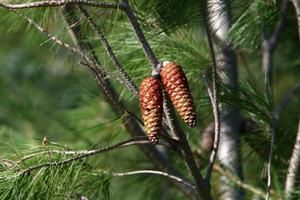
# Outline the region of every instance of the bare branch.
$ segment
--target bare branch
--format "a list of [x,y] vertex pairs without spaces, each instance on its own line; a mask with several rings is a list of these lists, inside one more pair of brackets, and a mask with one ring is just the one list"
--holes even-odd
[[220,135],[219,131],[220,131],[219,119],[218,115],[215,114],[218,113],[218,105],[214,99],[214,93],[210,87],[209,83],[208,82],[206,74],[204,76],[204,81],[206,85],[210,99],[210,100],[212,104],[215,120],[214,124],[217,123],[218,123],[217,127],[215,124],[215,127],[214,134],[215,132],[214,139],[213,147],[209,162],[209,166],[208,166],[205,178],[209,183],[210,179],[211,176],[212,172],[212,171],[217,155],[218,148],[220,140]]
[[287,171],[285,186],[285,194],[287,199],[291,198],[291,194],[294,190],[295,185],[298,172],[300,163],[300,119],[298,128],[297,137],[294,146],[291,158],[289,162],[288,173]]
[[132,80],[128,75],[116,57],[110,45],[102,32],[90,16],[86,9],[82,8],[84,7],[79,6],[79,10],[83,13],[87,21],[98,37],[103,46],[110,57],[112,61],[112,62],[119,71],[121,75],[126,81],[126,85],[131,91],[137,95],[138,93],[138,89],[137,87]]
[[80,160],[97,154],[107,152],[121,148],[122,148],[135,145],[150,144],[149,140],[145,137],[137,137],[119,143],[114,145],[103,148],[93,150],[81,151],[70,151],[72,152],[66,151],[62,151],[58,153],[69,154],[79,155],[69,159],[65,159],[67,160],[53,162],[40,164],[21,171],[18,175],[24,175],[34,170],[35,170],[46,167],[59,167],[59,166],[68,164],[74,161]]
[[271,172],[272,164],[273,155],[275,143],[275,133],[276,135],[275,126],[275,122],[273,119],[270,126],[271,140],[270,150],[269,154],[267,168],[267,193],[265,199],[268,200],[269,200],[270,194],[272,183],[272,170]]
[[139,174],[154,174],[167,177],[178,182],[182,183],[187,186],[194,190],[195,190],[195,186],[186,181],[181,178],[170,174],[165,172],[154,170],[139,170],[135,171],[126,172],[118,173],[112,173],[113,176],[127,176]]
[[0,3],[0,7],[3,7],[9,9],[26,9],[31,8],[50,7],[57,7],[66,5],[67,3],[79,5],[83,5],[97,7],[108,8],[112,8],[116,9],[119,8],[119,5],[115,3],[107,2],[98,2],[90,0],[50,0],[48,1],[39,1],[27,3],[12,4],[1,2]]

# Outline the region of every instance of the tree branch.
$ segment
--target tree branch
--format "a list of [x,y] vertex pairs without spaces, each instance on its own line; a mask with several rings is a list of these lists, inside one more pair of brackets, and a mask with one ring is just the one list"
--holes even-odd
[[183,184],[189,187],[194,190],[195,190],[195,186],[186,181],[181,178],[170,174],[165,172],[154,170],[138,170],[136,171],[125,172],[119,173],[112,173],[113,176],[118,176],[122,177],[123,176],[127,176],[139,174],[153,174],[167,177],[178,182]]
[[291,158],[290,158],[288,170],[286,177],[285,188],[285,194],[287,199],[290,199],[295,186],[297,176],[299,168],[300,162],[300,119],[298,128],[297,137],[294,146]]
[[[273,108],[273,83],[272,76],[273,66],[272,59],[274,51],[277,45],[279,33],[281,32],[283,25],[284,17],[277,22],[277,23],[270,37],[267,37],[265,33],[263,31],[262,53],[262,67],[264,71],[265,79],[264,83],[265,87],[265,95],[267,99],[270,106],[269,110],[270,122],[271,123],[269,127],[271,135],[270,151],[269,154],[267,169],[267,174],[268,178],[267,183],[267,193],[265,199],[269,200],[271,187],[272,183],[272,176],[271,171],[273,154],[274,150],[276,133],[276,126],[277,120]],[[284,13],[286,9],[288,0],[283,0],[280,11]]]
[[203,17],[205,25],[205,29],[209,45],[211,57],[212,59],[212,92],[210,92],[210,96],[212,97],[211,102],[212,100],[213,113],[214,117],[215,131],[214,144],[212,154],[211,153],[209,164],[205,178],[208,184],[210,183],[211,174],[214,163],[216,159],[218,149],[219,145],[220,131],[220,120],[218,102],[216,79],[217,79],[217,68],[215,54],[213,43],[208,20],[207,17],[207,4],[206,0],[201,0],[202,4],[203,13]]
[[[215,125],[214,136],[214,140],[213,147],[209,162],[209,166],[208,166],[205,178],[209,183],[211,176],[213,168],[217,155],[218,148],[220,140],[220,134],[221,133],[217,132],[216,125]],[[207,88],[208,93],[210,98],[211,103],[213,108],[214,114],[215,119],[217,119],[215,113],[218,109],[218,103],[217,105],[214,99],[214,95],[212,90],[213,90],[210,86],[207,79],[207,75],[205,73],[204,77],[204,81]],[[215,120],[214,125],[216,122],[219,124],[218,120]],[[218,129],[220,132],[220,127]]]
[[112,8],[116,9],[119,8],[119,5],[115,3],[107,2],[98,2],[90,0],[51,0],[49,1],[40,1],[28,3],[11,4],[7,3],[0,2],[0,7],[3,7],[9,9],[26,9],[30,8],[49,7],[57,7],[66,5],[67,3],[79,5],[83,5],[97,7],[108,8]]
[[189,169],[191,174],[193,177],[196,184],[196,187],[199,193],[199,198],[205,200],[210,200],[211,198],[210,194],[203,178],[198,167],[197,166],[192,152],[189,144],[186,138],[186,136],[179,126],[179,124],[173,116],[176,116],[174,108],[170,105],[170,101],[168,95],[165,96],[166,99],[164,109],[166,109],[166,113],[168,113],[167,117],[169,118],[168,121],[171,125],[170,127],[172,134],[179,138],[178,142],[181,154],[186,164]]
[[145,54],[148,58],[150,62],[152,65],[152,69],[155,70],[159,62],[155,55],[146,38],[142,30],[138,21],[133,12],[131,7],[129,5],[128,1],[122,1],[122,2],[120,5],[120,9],[124,11],[126,14],[132,26],[138,40],[142,46]]
[[18,175],[24,175],[34,170],[35,170],[46,167],[59,167],[59,166],[68,164],[74,161],[80,160],[97,154],[107,152],[121,148],[122,148],[134,145],[150,144],[150,141],[145,137],[137,137],[119,143],[114,145],[103,148],[93,150],[83,151],[60,151],[60,153],[66,154],[71,155],[69,154],[77,155],[79,155],[62,161],[46,163],[40,164],[21,171]]
[[104,35],[93,20],[90,16],[86,9],[81,6],[79,6],[79,10],[83,13],[88,23],[93,30],[96,34],[97,35],[99,40],[103,46],[110,57],[112,61],[112,62],[119,71],[119,72],[121,75],[126,81],[126,85],[131,91],[137,95],[138,95],[138,89],[134,82],[132,80],[128,75],[116,57],[110,45]]

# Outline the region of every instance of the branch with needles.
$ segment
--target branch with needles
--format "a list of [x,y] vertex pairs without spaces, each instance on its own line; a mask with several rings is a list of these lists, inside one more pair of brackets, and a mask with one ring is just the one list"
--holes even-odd
[[85,17],[85,18],[90,26],[96,34],[99,40],[105,49],[112,61],[112,62],[115,66],[119,72],[122,77],[127,81],[125,82],[128,88],[130,88],[131,91],[137,95],[138,93],[138,89],[134,82],[132,80],[128,75],[116,57],[110,45],[102,32],[98,27],[91,17],[86,9],[81,6],[79,6],[79,10],[82,12]]
[[[31,172],[31,171],[40,169],[46,167],[57,167],[68,164],[72,162],[80,160],[100,153],[107,152],[117,149],[135,145],[150,144],[149,140],[145,137],[137,137],[119,143],[114,145],[103,148],[93,150],[81,151],[51,151],[48,153],[58,153],[70,155],[76,155],[73,157],[65,160],[52,162],[48,163],[45,163],[33,166],[21,171],[18,175],[26,175],[26,174]],[[25,158],[21,159],[24,160],[24,159]]]
[[69,44],[62,41],[57,37],[47,32],[44,28],[37,24],[34,20],[18,11],[12,10],[14,12],[18,15],[24,18],[28,23],[32,25],[39,31],[43,33],[51,40],[55,43],[62,47],[67,49],[73,52],[81,57],[83,61],[81,61],[81,63],[85,63],[84,66],[86,66],[93,72],[106,93],[114,104],[118,106],[125,113],[134,118],[142,124],[143,124],[141,120],[133,113],[126,108],[115,99],[114,96],[110,95],[109,87],[108,89],[103,81],[103,79],[95,68],[96,63],[94,62],[85,54],[79,49],[75,47],[73,47]]

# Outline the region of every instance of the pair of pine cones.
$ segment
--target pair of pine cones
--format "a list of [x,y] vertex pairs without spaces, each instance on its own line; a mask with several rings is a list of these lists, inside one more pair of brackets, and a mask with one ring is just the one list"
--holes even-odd
[[[158,69],[163,85],[179,115],[183,120],[189,127],[194,127],[196,124],[196,114],[195,109],[192,98],[187,79],[182,69],[178,64],[166,61],[160,63]],[[158,144],[158,136],[160,132],[160,127],[162,119],[163,111],[163,90],[158,76],[154,76],[148,77],[143,80],[140,86],[140,91],[139,96],[141,111],[145,126],[147,134],[149,139],[152,144]]]

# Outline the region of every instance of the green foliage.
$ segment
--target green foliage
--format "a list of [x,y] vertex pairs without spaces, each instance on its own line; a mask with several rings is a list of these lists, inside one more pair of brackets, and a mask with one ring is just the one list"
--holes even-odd
[[107,200],[111,197],[109,189],[110,183],[110,175],[106,173],[97,172],[90,169],[85,163],[79,162],[75,162],[69,165],[53,167],[45,167],[26,173],[22,173],[19,164],[13,163],[17,166],[6,166],[2,164],[2,168],[0,174],[0,198],[4,200],[9,199],[77,199],[85,196],[91,199],[102,199]]
[[256,0],[249,4],[246,3],[242,8],[238,8],[239,12],[242,10],[245,12],[238,13],[239,17],[235,17],[234,22],[228,34],[230,43],[235,47],[246,48],[254,48],[256,49],[260,47],[261,42],[262,34],[270,35],[273,30],[275,23],[279,20],[279,15],[277,7],[272,1]]

